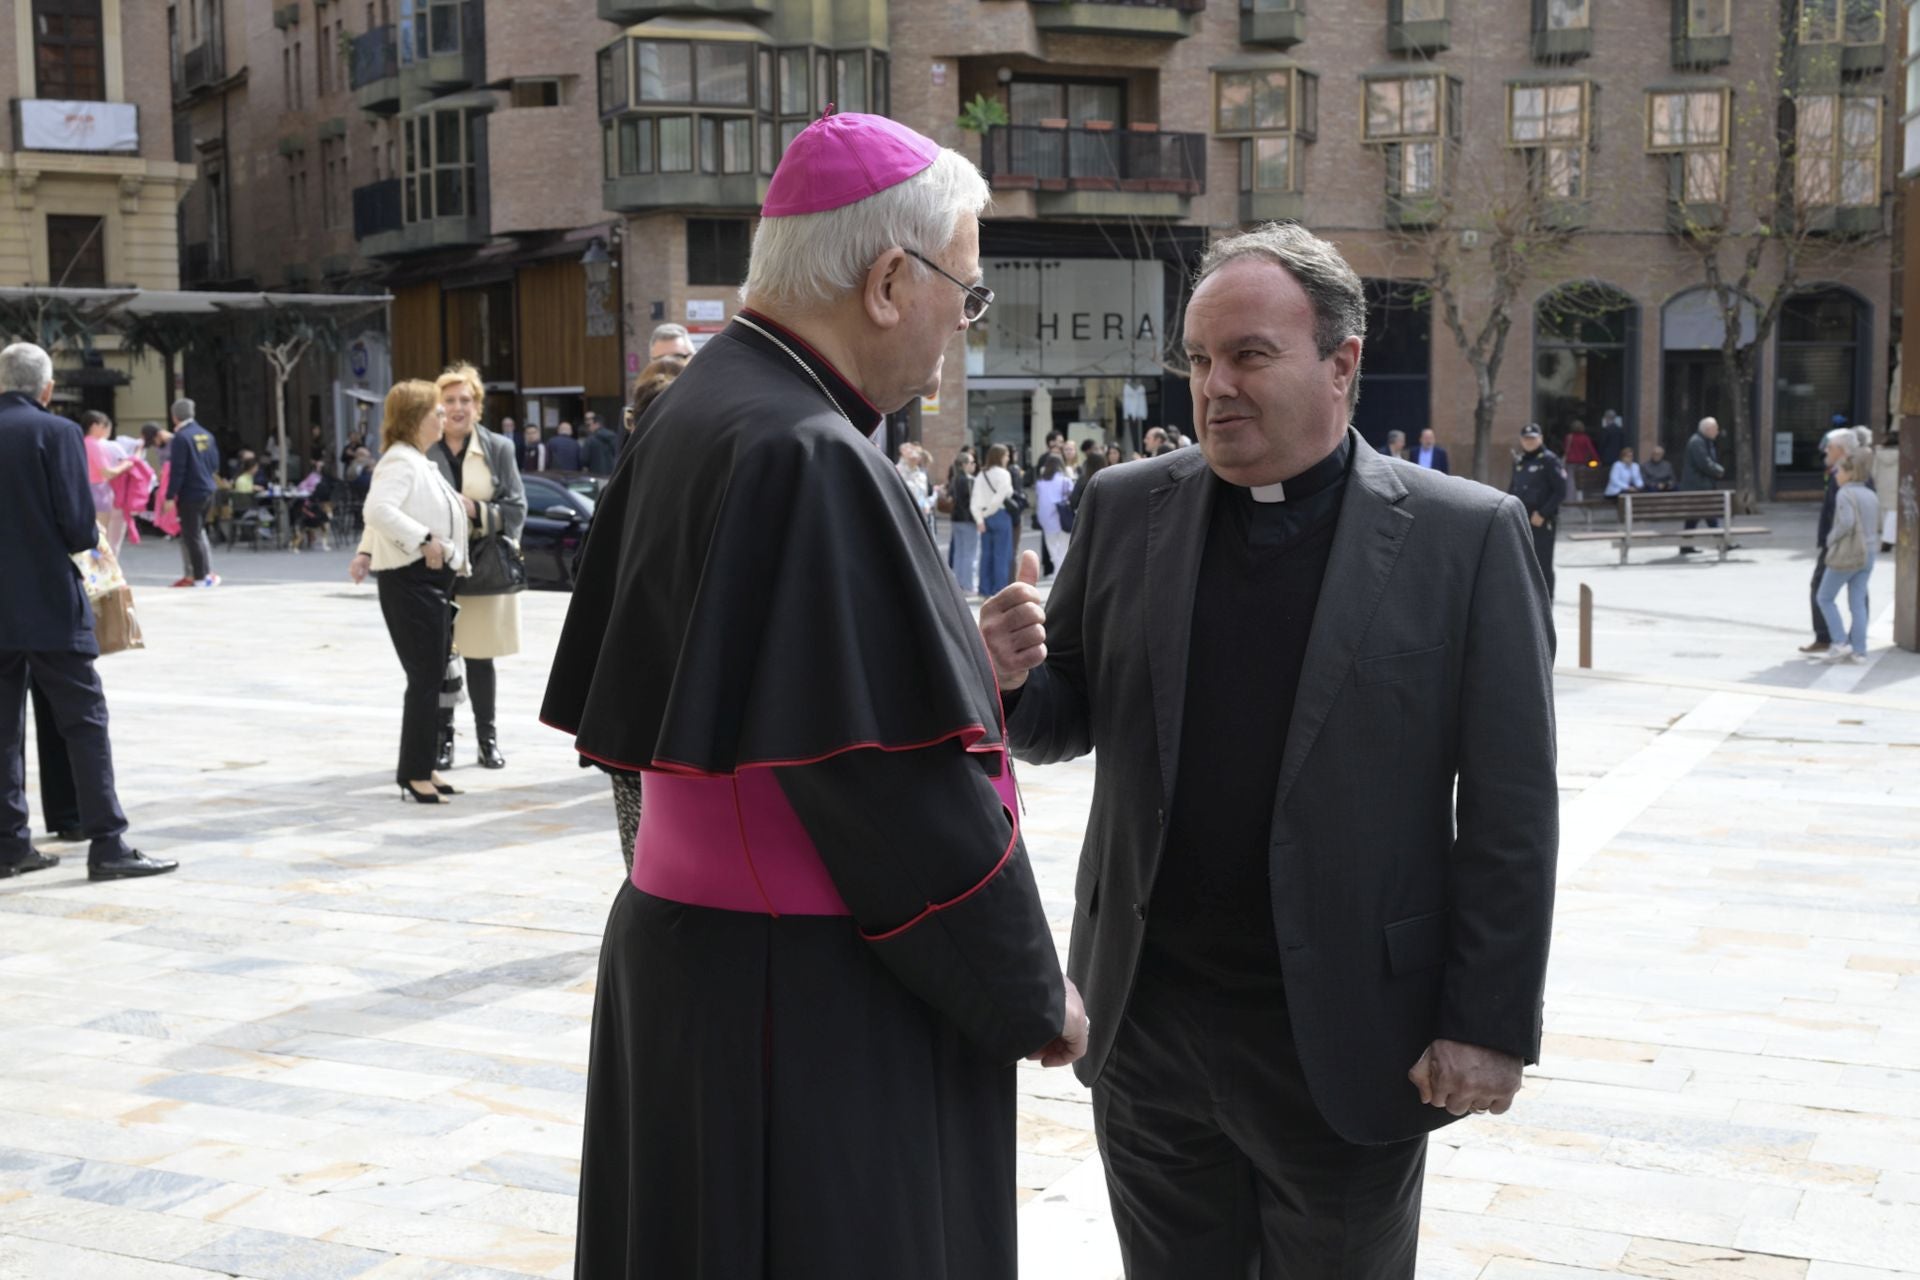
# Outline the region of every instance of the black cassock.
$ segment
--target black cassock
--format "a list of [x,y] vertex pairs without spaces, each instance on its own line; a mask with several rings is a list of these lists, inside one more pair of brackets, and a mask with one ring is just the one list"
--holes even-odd
[[[542,713],[601,762],[646,770],[647,798],[633,880],[619,890],[607,926],[598,976],[585,1122],[576,1271],[581,1280],[794,1277],[994,1279],[1015,1276],[1014,1062],[1055,1038],[1063,1021],[1063,983],[1024,847],[1003,798],[1003,725],[993,671],[972,618],[897,472],[866,437],[881,415],[797,337],[752,313],[714,338],[640,422],[595,515]],[[845,915],[784,911],[750,799],[756,788],[799,826]],[[746,884],[765,904],[698,905],[657,890],[675,875],[704,880],[703,859],[730,864],[745,849]],[[693,792],[734,796],[723,838],[691,839],[664,801]]]

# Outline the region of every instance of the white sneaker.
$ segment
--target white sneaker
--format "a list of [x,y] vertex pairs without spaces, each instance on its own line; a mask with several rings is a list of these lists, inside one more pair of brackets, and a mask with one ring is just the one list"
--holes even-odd
[[1859,663],[1862,659],[1847,646],[1836,646],[1826,654],[1824,660],[1830,665],[1846,665]]

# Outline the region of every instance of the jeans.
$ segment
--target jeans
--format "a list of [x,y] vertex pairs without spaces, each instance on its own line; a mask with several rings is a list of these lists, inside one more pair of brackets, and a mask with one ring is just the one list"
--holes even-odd
[[969,518],[962,517],[955,520],[952,526],[949,553],[949,564],[961,589],[969,594],[978,590],[979,580],[981,535]]
[[990,597],[1005,587],[1011,578],[1014,541],[1014,524],[1011,516],[1002,509],[985,520],[986,529],[981,539],[979,589],[982,595]]
[[1812,614],[1812,624],[1815,643],[1831,644],[1834,637],[1829,628],[1820,598],[1821,589],[1826,573],[1824,545],[1817,555],[1811,578],[1809,598]]
[[177,511],[181,524],[180,540],[185,576],[197,582],[211,576],[211,548],[206,529],[206,520],[210,503],[208,498],[177,499]]
[[407,679],[396,779],[400,784],[431,779],[436,765],[440,694],[448,662],[452,627],[451,592],[455,576],[451,569],[432,570],[421,560],[412,564],[376,574],[379,600],[390,637]]
[[[1843,636],[1855,655],[1862,656],[1867,652],[1866,637],[1869,614],[1869,583],[1875,558],[1870,554],[1866,565],[1857,571],[1846,572],[1830,568],[1826,569],[1819,588],[1817,599],[1834,643],[1840,643]],[[1843,629],[1837,603],[1838,596],[1843,586],[1847,589],[1851,626]]]

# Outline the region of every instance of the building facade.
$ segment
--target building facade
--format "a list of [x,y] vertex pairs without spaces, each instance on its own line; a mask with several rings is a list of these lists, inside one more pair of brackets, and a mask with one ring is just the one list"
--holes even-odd
[[[11,54],[0,54],[0,94],[8,103],[10,119],[0,142],[0,284],[19,287],[131,287],[169,289],[179,286],[176,241],[179,203],[195,175],[173,155],[164,15],[157,7],[128,0],[15,0],[1,17]],[[56,349],[57,394],[66,410],[101,409],[130,431],[142,420],[163,418],[169,394],[158,360],[131,357],[113,337],[100,337],[90,350]]]
[[[1761,492],[1818,490],[1817,439],[1833,417],[1885,421],[1892,327],[1887,17],[1874,0],[1735,4],[1730,0],[1392,0],[1308,10],[1296,1],[902,0],[817,5],[778,0],[600,0],[615,37],[599,51],[597,76],[607,208],[625,215],[630,332],[667,319],[711,332],[734,310],[754,213],[785,139],[827,102],[882,110],[979,160],[995,191],[981,246],[995,308],[951,350],[941,397],[914,410],[909,428],[945,455],[965,440],[1028,443],[1050,423],[1075,435],[1136,442],[1146,425],[1191,423],[1178,330],[1191,267],[1208,242],[1265,219],[1297,219],[1336,240],[1365,279],[1374,305],[1358,423],[1370,438],[1432,426],[1457,459],[1470,454],[1476,382],[1431,285],[1440,238],[1468,322],[1486,314],[1498,217],[1527,201],[1556,243],[1519,286],[1500,370],[1491,479],[1501,483],[1519,427],[1536,419],[1555,437],[1618,409],[1634,442],[1682,445],[1700,416],[1733,417],[1718,353],[1724,330],[1697,246],[1710,232],[1748,228],[1771,195],[1756,178],[1788,92],[1801,122],[1791,127],[1799,271],[1745,393]],[[1754,318],[1765,313],[1779,275],[1776,253],[1749,284]],[[1730,263],[1746,246],[1736,234],[1721,251]]]

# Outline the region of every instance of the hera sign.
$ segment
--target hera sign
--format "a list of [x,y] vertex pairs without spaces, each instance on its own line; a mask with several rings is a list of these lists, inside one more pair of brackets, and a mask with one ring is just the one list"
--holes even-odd
[[1166,266],[1157,260],[1076,259],[984,259],[984,283],[996,293],[993,306],[971,337],[974,344],[984,343],[983,374],[997,377],[1156,376],[1162,373]]

